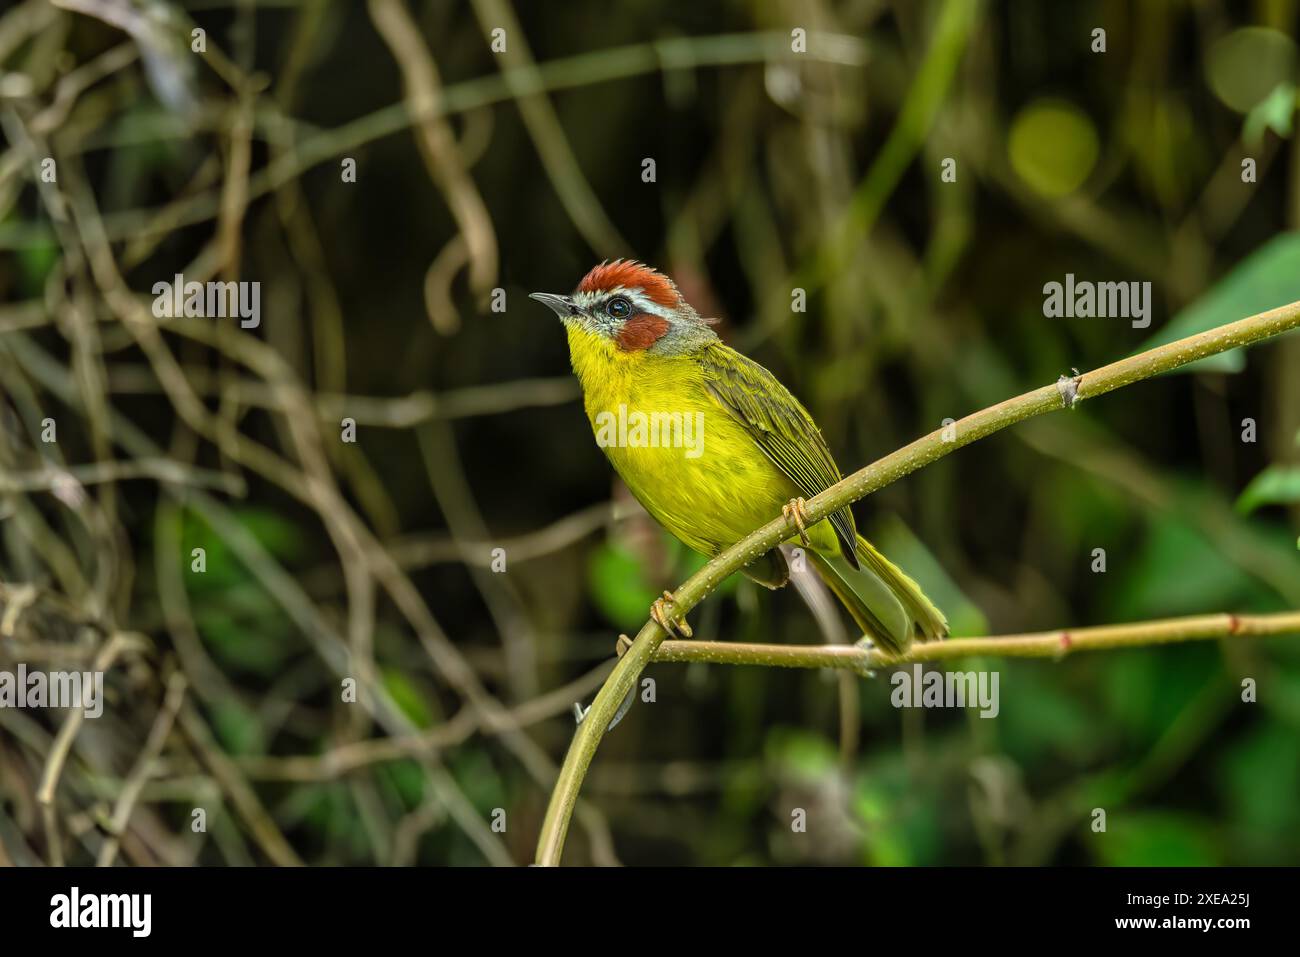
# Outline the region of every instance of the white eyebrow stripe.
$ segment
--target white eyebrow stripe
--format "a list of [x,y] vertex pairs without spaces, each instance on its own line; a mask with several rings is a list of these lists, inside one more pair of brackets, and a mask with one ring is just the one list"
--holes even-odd
[[573,297],[576,304],[585,309],[607,298],[617,295],[623,295],[631,301],[635,311],[654,315],[671,320],[674,316],[674,311],[655,302],[645,295],[642,287],[619,287],[593,292],[579,292]]

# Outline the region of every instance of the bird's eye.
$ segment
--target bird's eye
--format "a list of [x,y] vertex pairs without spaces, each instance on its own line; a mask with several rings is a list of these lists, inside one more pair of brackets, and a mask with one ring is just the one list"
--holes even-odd
[[622,296],[615,296],[608,301],[605,306],[606,313],[612,318],[618,320],[626,319],[632,313],[632,306],[629,300]]

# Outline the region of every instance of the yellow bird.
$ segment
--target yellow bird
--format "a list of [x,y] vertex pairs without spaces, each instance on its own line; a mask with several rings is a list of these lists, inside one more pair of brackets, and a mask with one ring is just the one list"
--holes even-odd
[[[868,636],[888,652],[903,653],[913,639],[940,639],[947,634],[947,620],[913,581],[856,532],[852,512],[847,507],[811,527],[805,527],[804,500],[839,482],[841,475],[820,432],[808,412],[768,370],[724,344],[666,276],[636,261],[617,260],[593,267],[571,295],[532,293],[558,315],[566,328],[572,365],[583,390],[585,409],[598,442],[634,496],[661,525],[690,548],[712,557],[782,512],[800,529],[786,544],[803,543],[810,563]],[[788,583],[790,572],[786,551],[774,549],[744,568],[749,577],[773,589]],[[674,622],[663,604],[674,599],[667,591],[650,612],[666,630],[690,636],[685,621]]]

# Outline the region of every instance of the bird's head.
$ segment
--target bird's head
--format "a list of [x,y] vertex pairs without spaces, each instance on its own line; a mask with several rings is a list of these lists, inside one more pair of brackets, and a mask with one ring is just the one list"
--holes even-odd
[[530,297],[548,305],[571,330],[583,330],[607,338],[616,348],[625,352],[642,351],[665,354],[678,354],[691,351],[716,337],[709,325],[682,296],[670,278],[652,268],[631,260],[616,260],[598,265],[589,271],[572,295],[533,293]]

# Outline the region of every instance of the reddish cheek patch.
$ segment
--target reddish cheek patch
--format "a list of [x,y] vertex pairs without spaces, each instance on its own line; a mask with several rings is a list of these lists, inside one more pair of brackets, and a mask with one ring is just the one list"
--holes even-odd
[[616,343],[622,351],[638,351],[647,349],[666,333],[670,323],[664,318],[649,314],[639,314],[628,319],[616,335]]

